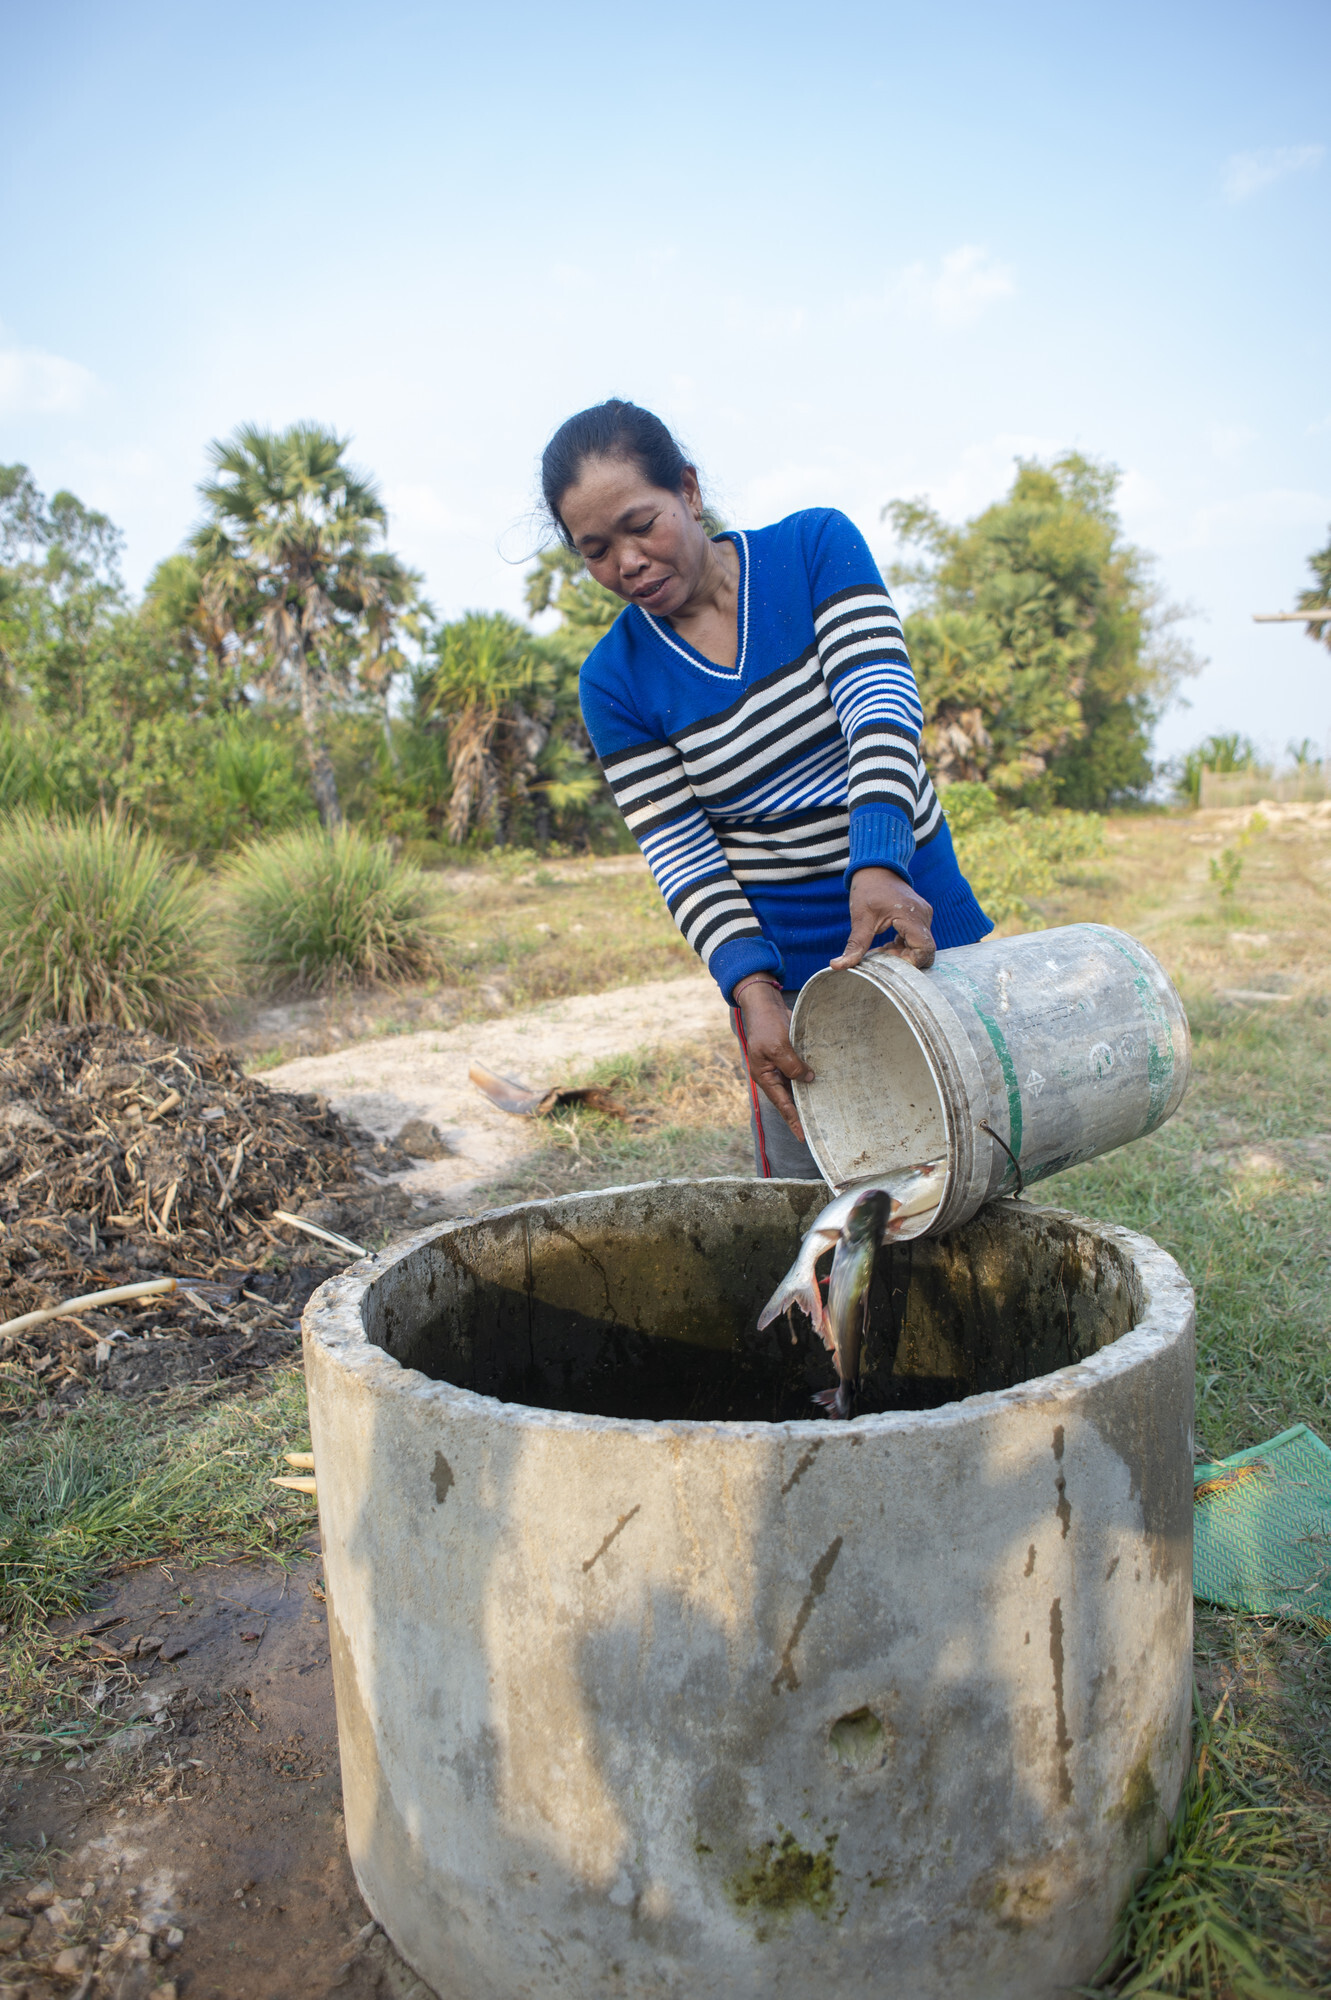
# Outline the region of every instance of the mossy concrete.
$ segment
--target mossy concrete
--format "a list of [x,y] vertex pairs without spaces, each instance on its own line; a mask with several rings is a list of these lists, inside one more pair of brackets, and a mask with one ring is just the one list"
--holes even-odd
[[718,1181],[594,1192],[449,1226],[367,1260],[325,1286],[306,1309],[305,1350],[328,1584],[348,1841],[361,1891],[401,1952],[447,2000],[630,2000],[713,1992],[734,2000],[806,2000],[811,1993],[930,2000],[1051,2000],[1098,1963],[1133,1875],[1160,1840],[1187,1768],[1190,1717],[1192,1297],[1174,1262],[1145,1238],[1021,1204],[1000,1204],[883,1275],[868,1413],[845,1425],[791,1415],[828,1366],[804,1331],[751,1329],[822,1190],[802,1184]]

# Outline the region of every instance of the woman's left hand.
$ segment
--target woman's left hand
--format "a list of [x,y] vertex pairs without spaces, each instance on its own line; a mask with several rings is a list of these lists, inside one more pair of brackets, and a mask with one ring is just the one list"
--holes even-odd
[[845,969],[859,965],[873,945],[874,938],[892,927],[897,935],[883,950],[906,958],[922,971],[932,966],[936,953],[931,927],[933,909],[897,872],[880,866],[859,869],[852,877],[849,896],[852,931],[843,954],[830,962],[833,969]]

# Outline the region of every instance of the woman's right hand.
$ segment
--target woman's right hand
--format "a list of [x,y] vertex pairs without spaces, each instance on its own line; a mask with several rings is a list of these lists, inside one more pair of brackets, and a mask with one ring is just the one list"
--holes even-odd
[[750,1076],[779,1112],[795,1136],[803,1143],[804,1135],[789,1083],[794,1080],[813,1082],[815,1072],[794,1052],[789,1033],[791,1017],[780,990],[765,976],[740,981],[731,998],[741,1013]]

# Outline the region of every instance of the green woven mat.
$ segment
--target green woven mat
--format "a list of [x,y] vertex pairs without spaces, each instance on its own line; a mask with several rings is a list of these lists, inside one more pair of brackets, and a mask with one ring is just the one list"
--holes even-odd
[[1194,1595],[1232,1609],[1297,1618],[1331,1619],[1331,1448],[1302,1423],[1261,1445],[1235,1454],[1216,1464],[1194,1466]]

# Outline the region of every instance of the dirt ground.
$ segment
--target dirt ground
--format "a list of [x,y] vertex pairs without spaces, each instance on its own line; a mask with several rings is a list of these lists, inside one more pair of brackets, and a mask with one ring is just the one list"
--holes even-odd
[[110,1582],[99,1606],[63,1628],[99,1631],[109,1655],[146,1635],[163,1640],[161,1654],[133,1661],[116,1738],[85,1763],[10,1766],[0,1781],[0,1846],[45,1850],[41,1866],[0,1893],[0,2000],[37,2000],[95,1993],[97,2000],[323,2000],[429,2000],[428,1991],[378,1933],[357,1891],[345,1849],[332,1684],[317,1542],[292,1567],[244,1562],[189,1569],[157,1562]]
[[548,1002],[532,1009],[450,1029],[419,1032],[366,1041],[328,1054],[300,1058],[264,1072],[263,1081],[276,1090],[322,1093],[336,1111],[381,1139],[393,1139],[411,1120],[437,1126],[449,1151],[442,1159],[417,1164],[397,1182],[414,1202],[443,1206],[462,1205],[475,1187],[503,1175],[543,1139],[539,1122],[499,1111],[468,1078],[473,1062],[535,1086],[574,1079],[593,1062],[632,1051],[707,1037],[726,1026],[726,1012],[712,980],[700,976],[662,981]]

